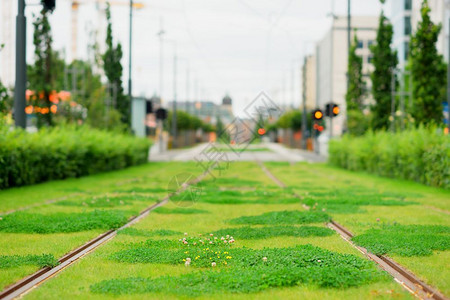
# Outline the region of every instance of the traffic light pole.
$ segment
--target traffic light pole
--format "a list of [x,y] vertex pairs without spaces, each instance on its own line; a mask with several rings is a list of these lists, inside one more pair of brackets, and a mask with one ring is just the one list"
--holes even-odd
[[[448,52],[448,62],[449,62],[447,66],[447,119],[448,123],[447,124],[449,132],[450,135],[450,37],[449,35]],[[449,26],[450,26],[450,17],[449,19]],[[449,31],[450,31],[450,27],[449,27]]]
[[307,60],[305,56],[304,62],[303,69],[302,67],[303,77],[303,82],[302,101],[302,111],[303,109],[302,116],[302,148],[306,150],[307,148],[307,139],[306,135],[307,129],[307,125],[306,106],[306,62]]
[[18,13],[16,19],[16,73],[14,95],[14,113],[15,123],[16,127],[26,128],[26,116],[25,112],[26,96],[26,28],[25,5],[25,0],[18,0]]

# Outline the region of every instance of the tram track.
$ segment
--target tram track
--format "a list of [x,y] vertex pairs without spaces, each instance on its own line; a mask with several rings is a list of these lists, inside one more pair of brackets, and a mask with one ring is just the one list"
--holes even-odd
[[[142,211],[136,216],[131,217],[126,224],[117,229],[110,230],[100,235],[65,255],[58,260],[59,264],[54,267],[45,267],[9,286],[0,292],[0,300],[10,300],[22,296],[69,266],[107,242],[117,235],[117,232],[136,223],[147,216],[155,209],[168,203],[172,195],[168,195],[160,201],[148,207]],[[178,191],[177,189],[176,194],[183,192],[191,185],[199,182],[208,175],[208,171],[205,171],[199,176],[187,184],[185,182]]]
[[[365,248],[357,245],[352,242],[353,233],[349,230],[335,221],[332,220],[326,225],[340,235],[342,238],[365,256],[376,263],[379,267],[389,273],[394,279],[398,283],[415,296],[421,299],[432,300],[450,300],[448,298],[432,287],[426,284],[415,275],[396,262],[392,259],[385,255],[376,255],[370,252]],[[265,167],[265,166],[261,161],[257,161],[258,164],[267,176],[273,180],[280,188],[287,188],[287,185],[285,184]],[[308,205],[302,203],[302,206],[306,209],[311,209]],[[302,198],[297,193],[293,192],[294,196],[300,199]]]

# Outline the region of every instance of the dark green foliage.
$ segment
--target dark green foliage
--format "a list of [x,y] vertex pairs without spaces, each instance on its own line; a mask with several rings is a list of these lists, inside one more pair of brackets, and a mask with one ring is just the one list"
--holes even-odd
[[[300,110],[290,110],[282,115],[278,120],[275,125],[270,128],[274,129],[278,128],[287,129],[292,129],[293,131],[297,131],[301,130],[302,124],[302,111]],[[308,112],[307,117],[307,128],[311,128],[312,124],[312,114]]]
[[347,72],[348,80],[348,87],[345,98],[346,98],[347,110],[347,129],[350,134],[361,135],[364,131],[364,127],[362,122],[364,119],[364,115],[362,114],[363,106],[363,99],[365,92],[365,85],[362,72],[362,58],[356,54],[358,40],[355,32],[353,43],[352,43],[350,48],[348,58],[348,68]]
[[160,207],[156,209],[153,212],[161,214],[199,214],[208,213],[208,211],[200,209],[190,208],[182,207],[171,209],[169,209],[165,207]]
[[420,127],[417,129],[406,130],[398,133],[386,132],[367,133],[365,136],[357,138],[345,136],[340,140],[334,140],[330,142],[329,151],[329,161],[334,165],[348,169],[358,171],[365,171],[383,176],[412,180],[433,186],[445,188],[450,188],[450,139],[441,132],[435,128],[426,128]]
[[[11,108],[9,104],[10,98],[7,88],[3,85],[1,81],[0,82],[0,123],[1,121],[2,115],[7,114],[10,110]],[[1,50],[2,46],[0,44],[0,52]]]
[[[177,110],[176,116],[177,120],[177,130],[188,130],[207,129],[208,131],[212,129],[209,125],[199,118],[186,112],[181,110]],[[168,131],[171,132],[172,120],[172,112],[170,111],[166,122]]]
[[43,129],[36,133],[31,134],[20,130],[0,130],[0,179],[0,189],[17,186],[28,185],[46,181],[86,175],[119,169],[147,162],[150,143],[147,139],[136,138],[131,136],[96,130],[88,127],[60,127],[51,129]]
[[[176,277],[170,276],[163,276],[155,279],[145,278],[131,278],[106,280],[90,286],[93,293],[105,293],[114,295],[127,294],[138,294],[150,292],[159,292],[185,296],[196,296],[204,294],[225,293],[248,293],[260,291],[270,288],[294,286],[306,284],[326,288],[345,288],[357,286],[386,279],[382,272],[374,267],[373,263],[353,255],[340,254],[309,245],[302,245],[289,248],[266,248],[259,250],[240,248],[220,249],[222,254],[229,255],[228,264],[218,264],[217,270],[194,272]],[[114,259],[126,262],[183,264],[183,259],[189,255],[192,259],[191,266],[206,267],[211,268],[208,255],[203,259],[194,260],[205,251],[201,248],[181,249],[177,251],[168,251],[164,249],[140,247],[138,251],[131,253],[118,253],[114,255]]]
[[130,227],[128,227],[118,231],[117,234],[122,234],[132,236],[152,237],[155,236],[167,236],[178,235],[183,234],[180,232],[171,230],[163,229],[149,231],[145,230],[142,230]]
[[330,216],[324,212],[302,211],[277,211],[275,212],[270,212],[264,213],[260,215],[254,216],[244,216],[229,220],[229,224],[239,224],[262,225],[267,225],[274,224],[272,225],[283,224],[300,224],[317,223],[326,222],[330,221]]
[[388,254],[397,254],[403,256],[422,256],[431,255],[434,250],[444,251],[450,249],[450,226],[424,225],[385,225],[380,228],[372,229],[361,235],[356,236],[352,240],[377,255]]
[[128,219],[124,212],[111,210],[106,211],[94,210],[96,211],[81,213],[57,213],[45,215],[41,214],[34,214],[22,212],[17,212],[3,216],[3,218],[0,222],[0,232],[17,233],[41,233],[39,234],[78,232],[96,229],[101,229],[106,230],[119,228],[121,225],[125,224]]
[[8,256],[4,255],[0,255],[0,269],[11,268],[20,266],[25,265],[35,265],[41,268],[48,267],[53,267],[59,264],[58,260],[54,256],[50,254],[43,254],[41,255],[28,255],[22,256],[16,255]]
[[130,125],[130,98],[124,94],[122,79],[123,69],[121,61],[123,55],[121,43],[114,45],[113,40],[111,17],[109,3],[107,3],[106,13],[107,21],[107,32],[106,43],[107,49],[103,56],[103,67],[108,81],[111,99],[115,98],[116,108],[120,113],[122,123]]
[[262,186],[263,184],[262,182],[254,180],[250,180],[237,177],[231,177],[233,178],[225,177],[218,177],[218,178],[211,180],[206,180],[201,183],[206,187],[218,187],[216,188],[223,187],[231,186],[234,188],[244,187],[248,187],[253,189],[256,187]]
[[219,236],[224,236],[228,234],[239,240],[242,239],[263,239],[272,237],[283,236],[301,237],[320,236],[320,237],[333,235],[334,231],[328,228],[323,227],[307,226],[302,226],[298,227],[294,226],[274,226],[260,227],[256,228],[246,226],[248,227],[229,228],[223,229],[213,232],[214,235]]
[[388,129],[390,124],[389,117],[391,114],[392,77],[398,62],[397,54],[396,50],[391,49],[391,46],[393,34],[393,26],[385,16],[383,11],[380,16],[378,29],[377,31],[376,44],[371,47],[371,50],[373,57],[372,63],[374,67],[374,70],[371,75],[372,87],[372,93],[375,103],[371,108],[372,114],[372,127],[375,129]]
[[411,37],[410,48],[410,65],[412,74],[413,86],[413,97],[412,114],[417,124],[441,124],[443,120],[443,110],[442,103],[445,99],[446,89],[446,66],[443,59],[443,56],[439,54],[436,47],[436,43],[441,29],[441,25],[436,25],[431,21],[430,14],[430,9],[427,0],[422,2],[421,13],[421,20],[418,24],[415,34]]

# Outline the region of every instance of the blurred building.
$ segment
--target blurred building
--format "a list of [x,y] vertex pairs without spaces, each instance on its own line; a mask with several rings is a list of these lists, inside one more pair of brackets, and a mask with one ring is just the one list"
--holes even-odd
[[[211,101],[197,101],[193,102],[187,101],[177,101],[177,109],[184,111],[190,114],[198,117],[207,123],[216,124],[218,117],[225,125],[229,124],[233,121],[234,117],[232,110],[232,100],[227,94],[223,99],[221,104],[217,104]],[[169,102],[168,106],[171,110],[173,106],[173,102]]]
[[[317,43],[315,55],[316,61],[316,106],[324,110],[326,103],[332,102],[338,104],[341,108],[341,112],[338,117],[333,118],[333,136],[341,135],[344,129],[344,124],[346,117],[346,105],[345,96],[347,88],[348,46],[347,31],[347,16],[343,17],[334,17],[332,26],[322,39]],[[362,57],[364,79],[368,90],[372,89],[369,75],[373,67],[371,64],[372,57],[369,48],[376,39],[376,32],[378,25],[378,16],[356,16],[351,19],[352,32],[351,30],[351,38],[352,42],[356,31],[358,42],[357,54]],[[367,103],[370,103],[370,93],[368,93]]]
[[[394,32],[393,41],[393,47],[397,49],[399,62],[399,68],[403,69],[408,59],[410,36],[417,28],[418,24],[421,20],[421,15],[420,10],[423,1],[419,0],[390,0],[391,12],[390,20],[393,25]],[[449,19],[450,15],[447,7],[446,6],[446,2],[450,3],[448,0],[428,0],[428,3],[431,10],[430,15],[432,21],[436,24],[442,24],[442,28],[436,46],[439,53],[443,54],[445,59],[448,61],[448,47]]]
[[313,110],[316,106],[316,57],[313,53],[313,55],[308,55],[305,59],[303,67],[303,71],[302,76],[304,90],[306,101],[306,106],[307,110]]

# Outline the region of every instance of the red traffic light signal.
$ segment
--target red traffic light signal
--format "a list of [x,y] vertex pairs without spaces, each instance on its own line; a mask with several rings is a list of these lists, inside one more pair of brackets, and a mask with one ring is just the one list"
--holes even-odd
[[263,135],[267,132],[266,131],[264,128],[259,128],[258,130],[258,134],[262,136]]
[[313,111],[313,119],[319,121],[317,120],[321,120],[323,117],[323,112],[319,109],[315,109],[317,110]]

